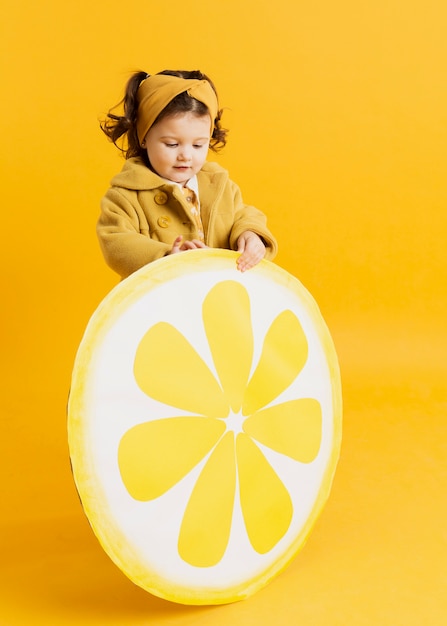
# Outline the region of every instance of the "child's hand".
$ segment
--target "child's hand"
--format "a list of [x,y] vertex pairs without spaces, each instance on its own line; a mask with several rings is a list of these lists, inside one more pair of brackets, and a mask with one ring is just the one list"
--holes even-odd
[[192,240],[187,240],[183,241],[183,236],[178,236],[174,241],[172,248],[169,254],[175,254],[184,251],[193,249],[204,248],[208,247],[202,241],[194,239]]
[[241,252],[241,256],[237,260],[237,269],[242,272],[252,268],[264,258],[265,254],[265,247],[260,237],[255,233],[251,231],[246,231],[240,235],[237,241],[238,247],[238,252]]

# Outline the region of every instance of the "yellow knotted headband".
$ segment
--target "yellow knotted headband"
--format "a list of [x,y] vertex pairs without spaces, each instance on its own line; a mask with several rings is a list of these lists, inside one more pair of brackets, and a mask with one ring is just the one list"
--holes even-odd
[[140,144],[142,144],[147,133],[158,116],[163,110],[175,97],[181,93],[186,92],[193,98],[201,102],[208,108],[211,118],[211,132],[213,131],[214,121],[217,116],[218,110],[218,103],[216,94],[208,80],[186,79],[170,75],[156,74],[145,79],[140,85],[138,91],[138,100],[139,104],[138,109],[137,132]]

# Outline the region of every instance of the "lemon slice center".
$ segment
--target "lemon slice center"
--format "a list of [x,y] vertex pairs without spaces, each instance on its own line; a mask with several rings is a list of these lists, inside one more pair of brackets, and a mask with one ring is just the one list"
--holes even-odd
[[239,412],[234,412],[230,410],[228,417],[221,420],[225,423],[226,428],[226,432],[233,431],[235,435],[244,432],[243,427],[243,423],[247,416],[243,416],[241,411]]

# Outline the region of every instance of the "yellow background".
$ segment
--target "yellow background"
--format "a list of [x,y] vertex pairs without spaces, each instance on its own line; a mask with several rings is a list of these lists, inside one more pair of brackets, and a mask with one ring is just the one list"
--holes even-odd
[[[446,180],[447,124],[447,5],[439,0],[244,1],[224,0],[218,3],[138,0],[64,3],[51,0],[5,2],[0,35],[1,57],[2,290],[0,598],[0,626],[58,625],[244,624],[335,626],[444,624],[447,618],[446,443],[447,184]],[[118,100],[130,72],[140,68],[152,73],[167,68],[203,69],[216,81],[230,134],[229,145],[219,159],[241,186],[245,199],[265,211],[282,248],[276,262],[299,278],[317,300],[334,338],[342,370],[345,411],[342,453],[331,497],[305,547],[285,573],[248,601],[217,608],[191,608],[165,603],[134,586],[109,560],[92,535],[76,495],[70,471],[66,438],[65,408],[74,356],[89,317],[117,280],[101,259],[94,231],[100,198],[122,163],[98,128],[97,118]]]

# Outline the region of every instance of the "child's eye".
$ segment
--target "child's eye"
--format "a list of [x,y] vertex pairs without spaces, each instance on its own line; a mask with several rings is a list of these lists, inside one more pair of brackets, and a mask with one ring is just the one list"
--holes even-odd
[[193,147],[196,148],[203,148],[204,146],[204,144],[193,144]]
[[166,146],[172,148],[174,148],[178,146],[178,144],[174,143],[165,143]]

